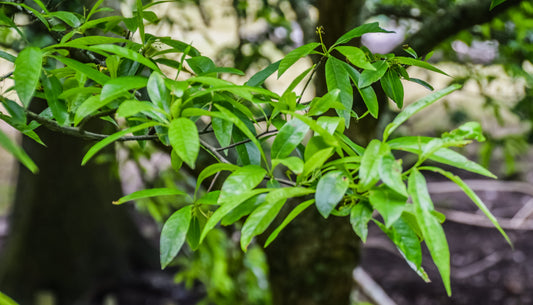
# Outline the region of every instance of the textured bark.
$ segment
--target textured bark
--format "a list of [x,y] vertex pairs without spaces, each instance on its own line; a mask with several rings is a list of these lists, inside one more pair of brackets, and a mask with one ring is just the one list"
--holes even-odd
[[42,129],[39,134],[48,147],[44,147],[28,139],[23,140],[24,148],[40,168],[39,174],[34,175],[24,168],[20,168],[14,206],[10,220],[10,233],[0,263],[0,290],[11,296],[22,305],[34,303],[35,294],[40,291],[50,292],[56,297],[57,305],[72,304],[95,291],[113,286],[119,281],[125,280],[136,270],[157,264],[157,256],[155,250],[141,237],[129,216],[125,206],[115,207],[110,203],[121,196],[120,184],[110,161],[99,165],[93,162],[83,167],[79,166],[83,155],[90,144],[74,138],[52,133]]
[[359,242],[346,217],[330,217],[324,220],[314,207],[310,207],[307,211],[296,218],[266,250],[270,271],[270,277],[273,294],[273,305],[350,305],[350,295],[354,288],[352,272],[359,262]]

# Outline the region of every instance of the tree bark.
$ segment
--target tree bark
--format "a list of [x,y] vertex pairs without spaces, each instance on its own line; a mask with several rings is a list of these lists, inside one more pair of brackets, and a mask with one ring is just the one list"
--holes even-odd
[[[36,293],[45,291],[54,295],[57,305],[72,304],[85,294],[91,294],[91,290],[110,286],[126,279],[138,269],[157,266],[157,253],[141,236],[129,216],[126,206],[113,206],[111,201],[121,197],[121,190],[114,162],[110,161],[102,163],[93,162],[83,167],[79,166],[84,153],[92,143],[40,129],[39,134],[48,147],[42,146],[27,138],[23,139],[23,147],[40,168],[39,174],[34,175],[24,168],[20,168],[14,204],[10,220],[10,233],[0,263],[0,290],[11,296],[21,304],[33,304]],[[106,152],[110,160],[114,159],[113,149]]]

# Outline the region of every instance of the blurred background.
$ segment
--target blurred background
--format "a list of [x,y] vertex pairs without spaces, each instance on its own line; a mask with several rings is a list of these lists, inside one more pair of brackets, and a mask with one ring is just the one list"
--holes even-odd
[[[229,80],[239,83],[297,47],[317,39],[316,26],[324,26],[326,44],[330,44],[348,30],[363,23],[378,21],[381,27],[396,33],[365,34],[358,43],[375,52],[409,56],[403,49],[407,45],[451,77],[410,67],[409,76],[424,80],[438,90],[453,82],[461,82],[464,87],[411,119],[399,132],[414,135],[437,135],[474,119],[482,124],[487,140],[464,148],[461,152],[490,169],[500,179],[491,181],[455,170],[476,191],[497,217],[514,242],[512,249],[460,190],[439,177],[428,176],[430,190],[437,208],[447,216],[445,228],[452,253],[452,298],[447,298],[434,266],[424,264],[434,283],[425,283],[410,269],[394,246],[376,226],[370,226],[369,240],[355,252],[360,266],[354,271],[353,303],[389,304],[533,304],[533,244],[528,240],[533,229],[533,154],[531,148],[533,137],[533,5],[531,1],[508,0],[489,11],[491,0],[248,0],[176,0],[163,2],[149,8],[154,14],[145,14],[146,32],[190,43],[220,66],[235,67],[245,72],[245,77],[230,76]],[[11,295],[22,304],[278,304],[270,292],[268,255],[257,245],[245,255],[241,252],[232,229],[220,230],[208,237],[207,243],[196,252],[185,249],[167,271],[158,271],[157,244],[161,223],[184,202],[181,198],[146,199],[121,208],[112,206],[111,201],[141,188],[178,184],[185,189],[194,189],[194,173],[186,171],[177,174],[172,170],[168,153],[149,143],[143,150],[123,143],[101,156],[93,166],[79,168],[80,160],[90,144],[37,130],[47,147],[24,140],[24,146],[41,169],[37,176],[21,167],[0,147],[0,290]],[[36,42],[44,46],[52,39],[27,16],[4,5],[0,9],[0,50],[14,55],[26,45],[17,32],[9,28],[5,18],[12,18]],[[399,111],[385,99],[380,121],[365,120],[356,125],[356,136],[361,144],[379,135],[381,128]],[[313,64],[312,58],[301,61],[280,79],[270,78],[265,85],[269,88],[282,91],[287,82]],[[45,1],[49,8],[82,12],[95,2],[89,0]],[[103,4],[115,10],[109,13],[133,17],[135,0],[107,1]],[[406,104],[431,92],[419,85],[405,82]],[[324,93],[323,80],[318,77],[313,86],[305,91],[304,100]],[[14,99],[9,79],[1,78],[0,95]],[[23,139],[8,125],[0,121],[1,130],[21,143]],[[0,77],[8,74],[14,67],[6,60],[0,59]],[[35,8],[33,1],[22,1]],[[412,162],[407,155],[404,164]]]

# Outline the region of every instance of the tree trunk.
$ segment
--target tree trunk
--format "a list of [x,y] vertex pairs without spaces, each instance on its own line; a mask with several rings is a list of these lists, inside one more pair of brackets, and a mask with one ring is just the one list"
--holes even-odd
[[[353,269],[359,264],[359,241],[352,229],[347,218],[331,216],[327,219],[323,218],[314,207],[310,207],[307,211],[296,218],[266,250],[270,271],[270,276],[273,294],[274,305],[345,305],[350,304],[350,296],[354,288],[354,283],[352,275]],[[359,10],[365,1],[342,1],[320,0],[318,4],[320,17],[319,24],[323,26],[326,33],[324,37],[326,45],[330,45],[356,22]],[[325,82],[322,71],[318,71],[316,84],[317,96],[325,93]]]
[[[22,141],[24,148],[40,168],[39,174],[34,175],[21,166],[19,173],[14,206],[10,220],[10,233],[0,263],[0,289],[22,304],[33,304],[36,293],[43,291],[53,294],[57,304],[80,304],[80,296],[91,294],[91,290],[109,286],[126,279],[136,270],[157,264],[157,255],[153,248],[141,237],[129,216],[126,206],[113,206],[111,202],[121,196],[120,184],[112,160],[101,163],[93,162],[83,167],[79,166],[84,153],[92,143],[40,129],[39,134],[48,147],[42,146],[26,138]],[[109,159],[114,160],[113,150],[107,150]]]

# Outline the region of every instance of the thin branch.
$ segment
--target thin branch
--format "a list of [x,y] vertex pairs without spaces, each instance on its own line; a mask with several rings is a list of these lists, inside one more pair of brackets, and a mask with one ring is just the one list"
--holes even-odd
[[216,148],[211,145],[206,141],[202,139],[200,139],[200,144],[210,153],[217,159],[219,160],[219,162],[230,164],[234,164],[228,160],[221,154],[217,151],[217,148]]
[[[251,141],[250,139],[247,139],[240,141],[224,147],[218,148],[216,148],[217,153],[218,152],[230,149],[243,144],[247,143]],[[257,139],[270,135],[275,134],[279,131],[276,130],[272,131],[268,131],[268,130],[256,136]]]
[[5,75],[0,77],[0,82],[3,81],[8,78],[12,76],[13,75],[13,71],[10,72]]
[[[106,134],[102,134],[85,131],[77,127],[65,126],[59,125],[56,121],[45,118],[37,114],[27,110],[26,113],[27,117],[36,121],[48,129],[54,131],[67,135],[73,136],[84,140],[97,141],[104,139],[110,135]],[[116,140],[120,142],[130,141],[153,140],[159,140],[158,135],[142,135],[138,136],[124,136]]]

